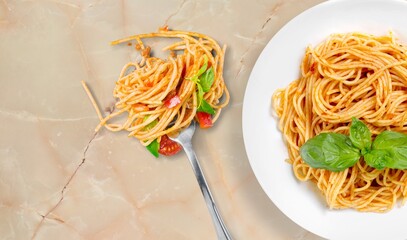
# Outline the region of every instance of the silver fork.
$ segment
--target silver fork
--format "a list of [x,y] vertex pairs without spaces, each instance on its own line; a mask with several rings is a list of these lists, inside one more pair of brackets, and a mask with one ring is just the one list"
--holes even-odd
[[206,180],[202,171],[196,155],[193,149],[192,142],[192,138],[194,134],[196,126],[196,122],[192,121],[189,127],[185,129],[176,137],[169,137],[174,141],[178,142],[183,148],[191,164],[207,206],[209,210],[213,223],[214,223],[218,239],[223,240],[232,240],[231,236],[217,208],[209,188]]

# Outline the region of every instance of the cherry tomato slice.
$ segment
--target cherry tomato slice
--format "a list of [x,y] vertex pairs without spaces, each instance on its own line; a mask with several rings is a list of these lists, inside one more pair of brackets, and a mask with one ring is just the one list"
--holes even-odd
[[182,149],[181,145],[176,142],[171,140],[167,135],[163,135],[161,138],[160,145],[158,152],[163,155],[170,156],[171,156],[177,153]]
[[172,108],[176,106],[181,103],[181,99],[180,98],[177,94],[172,94],[174,95],[169,95],[164,101],[165,106],[168,108]]
[[201,128],[209,128],[213,126],[212,117],[209,113],[203,112],[197,112],[197,116],[198,120],[199,123]]

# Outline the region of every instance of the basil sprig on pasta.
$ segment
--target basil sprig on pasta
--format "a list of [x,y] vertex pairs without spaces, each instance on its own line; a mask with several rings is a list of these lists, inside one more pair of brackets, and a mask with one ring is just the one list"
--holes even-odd
[[208,70],[208,58],[205,54],[203,57],[204,63],[202,67],[201,67],[196,75],[190,78],[186,78],[196,83],[197,88],[198,106],[197,111],[200,112],[205,112],[211,114],[215,114],[215,110],[212,107],[203,97],[204,97],[204,93],[209,92],[210,88],[211,88],[214,81],[215,74],[212,66]]
[[407,135],[402,133],[391,131],[384,131],[376,137],[375,141],[373,142],[371,151],[367,153],[364,157],[365,161],[371,166],[377,169],[382,169],[386,167],[396,169],[407,169]]
[[384,131],[377,136],[372,142],[372,134],[366,125],[361,121],[353,117],[350,129],[350,136],[337,133],[322,133],[308,140],[300,149],[300,154],[303,160],[311,167],[325,169],[335,172],[342,171],[352,166],[363,156],[366,163],[370,166],[380,170],[385,168],[402,169],[407,169],[407,134],[391,131]]

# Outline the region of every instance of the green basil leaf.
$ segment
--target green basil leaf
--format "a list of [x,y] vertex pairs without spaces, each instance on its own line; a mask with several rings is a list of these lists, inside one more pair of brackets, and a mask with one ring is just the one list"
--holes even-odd
[[361,155],[359,149],[353,146],[351,140],[345,135],[337,133],[322,133],[308,140],[300,149],[300,154],[303,160],[310,166],[314,168],[319,168],[326,169],[331,171],[336,172],[342,171],[352,166],[359,160]]
[[199,72],[195,75],[191,77],[185,78],[192,81],[196,83],[197,84],[199,84],[200,80],[200,78],[199,77],[206,72],[208,64],[208,58],[205,54],[203,57],[204,59],[204,63],[198,71]]
[[394,147],[407,147],[407,134],[399,133],[401,132],[389,131],[384,131],[378,135],[374,141],[372,145],[373,149],[388,149]]
[[372,135],[368,127],[361,121],[355,118],[352,118],[352,123],[350,127],[350,141],[351,139],[353,145],[358,148],[362,151],[362,155],[370,151],[372,142],[371,137],[372,139]]
[[201,104],[198,108],[197,111],[200,112],[205,112],[213,115],[214,113],[215,115],[215,111],[208,102],[204,99],[203,98]]
[[199,77],[199,81],[202,87],[204,92],[208,92],[210,89],[214,81],[214,71],[212,67],[207,70]]
[[364,159],[365,161],[368,165],[377,169],[380,170],[384,169],[390,162],[392,162],[391,154],[387,151],[382,149],[377,149],[369,152],[364,155]]
[[201,67],[196,75],[198,77],[202,75],[207,69],[208,63],[208,58],[205,54],[203,57],[204,59],[204,63]]
[[150,152],[151,153],[157,158],[159,157],[159,153],[158,152],[159,148],[159,144],[156,138],[154,141],[153,141],[148,145],[146,147]]
[[201,106],[203,98],[204,93],[201,85],[198,83],[197,85],[198,93],[197,98],[198,96],[198,108]]
[[388,158],[385,167],[397,169],[407,169],[407,134],[391,131],[385,131],[380,133],[373,142],[372,147],[373,150],[382,150],[386,151],[389,157]]
[[[158,124],[158,120],[156,119],[154,120],[147,125],[143,128],[144,131],[148,131],[150,130]],[[150,116],[145,116],[143,120],[145,122],[149,117]]]

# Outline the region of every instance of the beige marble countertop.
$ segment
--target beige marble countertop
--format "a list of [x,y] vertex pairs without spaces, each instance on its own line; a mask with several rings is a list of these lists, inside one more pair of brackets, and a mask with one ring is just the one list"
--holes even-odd
[[132,47],[124,46],[109,46],[110,41],[130,35],[155,31],[166,23],[171,28],[204,33],[227,45],[224,77],[231,94],[231,102],[214,127],[207,131],[198,130],[194,138],[197,153],[215,198],[226,223],[235,239],[321,239],[297,225],[280,212],[262,190],[251,169],[243,143],[241,115],[245,89],[252,67],[265,45],[284,24],[303,11],[321,2],[321,0],[223,0],[170,0],[166,1],[66,0],[31,1],[3,0],[0,4],[0,206],[0,239],[177,239],[217,239],[202,195],[185,154],[156,159],[135,139],[127,137],[126,133],[113,133],[106,130],[94,133],[98,118],[81,85],[83,79],[90,85],[103,110],[115,103],[111,93],[121,67],[137,54]]

